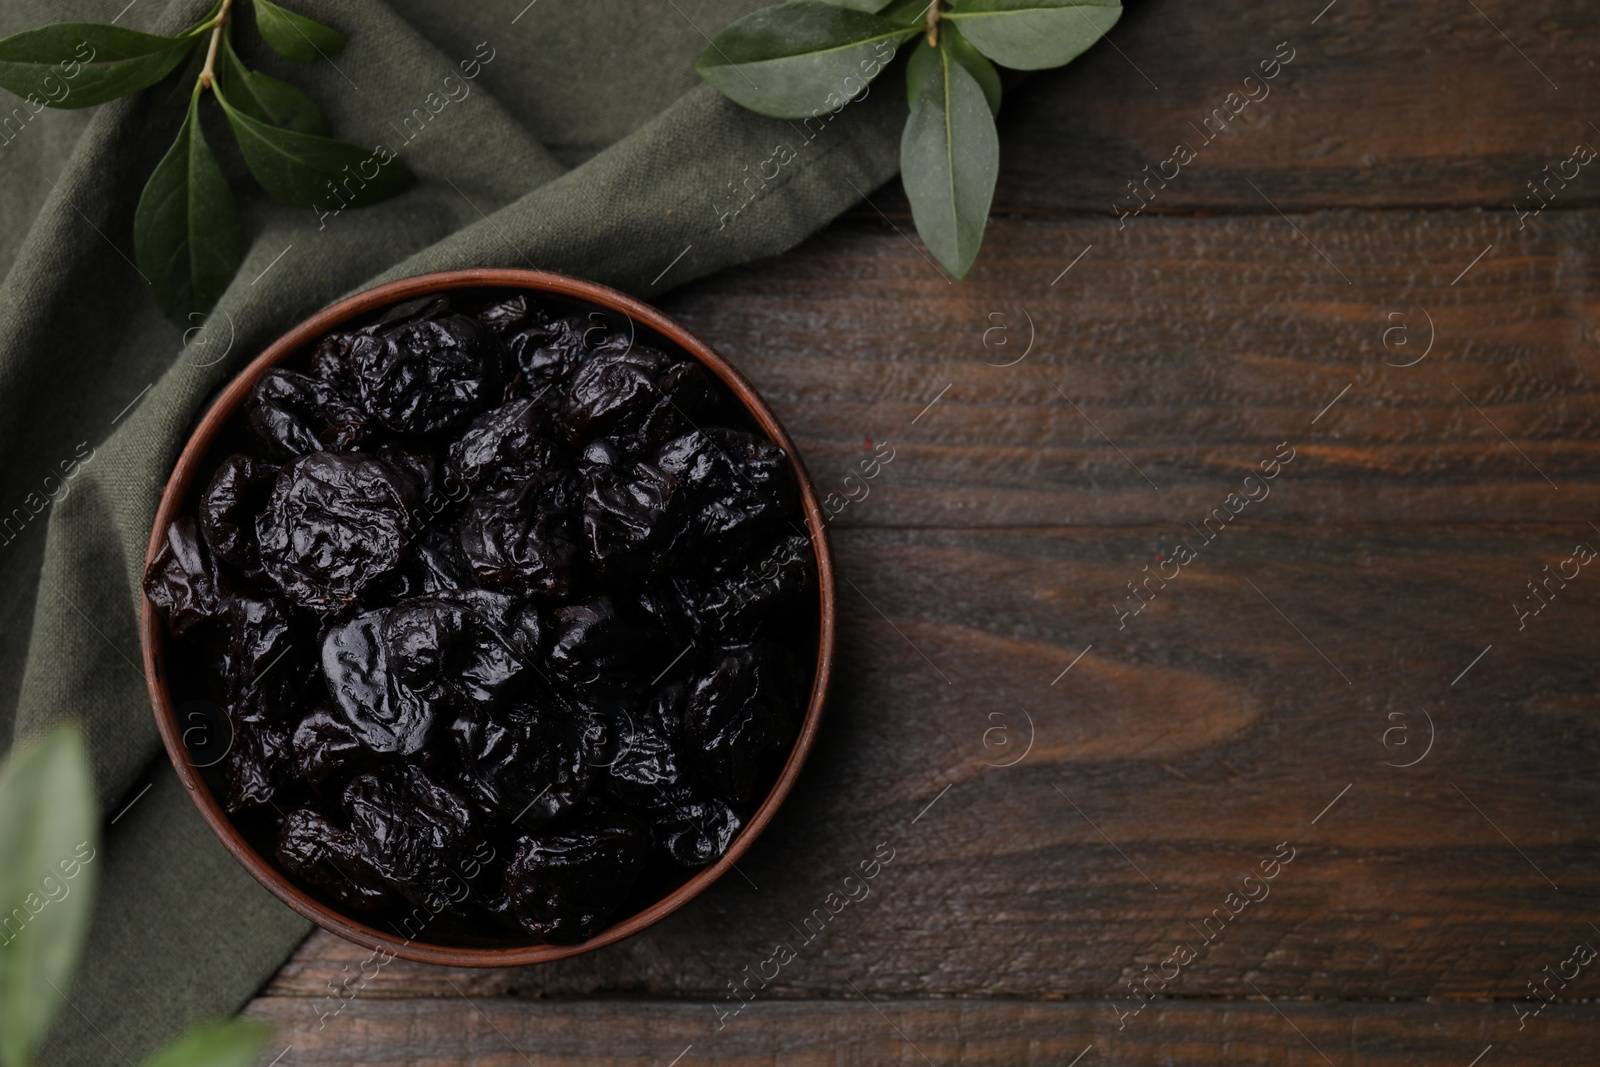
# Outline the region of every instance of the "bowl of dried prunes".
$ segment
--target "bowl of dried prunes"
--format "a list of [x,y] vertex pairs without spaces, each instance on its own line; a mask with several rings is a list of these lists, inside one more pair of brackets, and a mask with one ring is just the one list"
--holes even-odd
[[714,351],[658,311],[604,286],[534,270],[467,270],[406,279],[363,292],[319,312],[271,344],[219,394],[182,451],[157,509],[144,576],[143,653],[156,719],[171,761],[208,824],[253,876],[302,916],[363,946],[430,963],[503,967],[555,959],[618,941],[674,912],[726,871],[748,849],[793,786],[817,729],[832,667],[834,586],[821,509],[792,441],[754,389]]

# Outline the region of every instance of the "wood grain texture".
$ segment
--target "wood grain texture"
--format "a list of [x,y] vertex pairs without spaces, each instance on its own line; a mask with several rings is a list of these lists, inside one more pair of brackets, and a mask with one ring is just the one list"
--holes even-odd
[[1519,1032],[1515,1016],[1502,1005],[1379,1004],[1280,1002],[1173,1004],[1149,1008],[1121,1029],[1104,1004],[862,1000],[758,1003],[720,1030],[711,1004],[623,1001],[533,1002],[454,997],[444,1000],[358,1001],[320,1030],[317,1016],[289,998],[261,1002],[249,1013],[275,1024],[280,1038],[268,1055],[289,1049],[281,1062],[312,1065],[400,1063],[447,1067],[696,1067],[782,1064],[788,1067],[871,1067],[940,1064],[1004,1067],[1085,1067],[1110,1062],[1154,1067],[1194,1063],[1266,1064],[1299,1067],[1413,1067],[1416,1063],[1466,1065],[1492,1045],[1484,1064],[1521,1067],[1580,1062],[1600,1049],[1589,1008],[1554,1004]]
[[[1588,968],[1520,1030],[1531,981],[1600,938],[1600,668],[1600,571],[1540,585],[1584,543],[1600,548],[1600,303],[1595,256],[1600,180],[1586,170],[1538,217],[1516,217],[1525,184],[1597,132],[1595,12],[1576,0],[1414,6],[1368,0],[1267,5],[1140,0],[1104,44],[1066,71],[1036,76],[1006,104],[998,211],[970,280],[951,286],[919,250],[894,186],[793,253],[697,283],[664,306],[751,377],[799,443],[820,492],[854,496],[833,523],[843,597],[839,680],[819,746],[792,799],[745,862],[688,909],[620,946],[543,967],[486,973],[390,962],[321,1030],[329,988],[357,976],[369,954],[323,933],[309,939],[251,1010],[279,1023],[293,1063],[813,1063],[1048,1064],[1093,1063],[1471,1064],[1576,1063],[1597,1059],[1600,977]],[[1110,203],[1284,39],[1297,50],[1267,99],[1251,106],[1139,217],[1118,225]],[[883,842],[895,852],[860,900],[842,904],[846,875]],[[782,942],[796,953],[769,982],[752,979]],[[886,439],[895,458],[868,478],[861,462]],[[736,1008],[749,980],[760,995],[719,1033],[717,1015]],[[1261,863],[1293,848],[1259,902]],[[1141,981],[1157,999],[1119,1030]],[[1264,484],[1261,463],[1288,447],[1294,455]],[[1195,958],[1155,982],[1180,944]]]
[[[1179,143],[1197,153],[1170,181],[1140,188],[1151,212],[1267,213],[1345,207],[1537,206],[1528,189],[1583,141],[1599,149],[1595,66],[1600,54],[1592,8],[1582,0],[1482,0],[1472,3],[1410,4],[1395,0],[1340,0],[1312,24],[1327,3],[1227,1],[1199,6],[1179,0],[1132,0],[1109,40],[1066,69],[1041,73],[1007,97],[1001,114],[1002,172],[994,203],[1002,213],[1034,216],[1084,212],[1109,216],[1140,204],[1126,183],[1159,174]],[[1600,181],[1588,166],[1577,180],[1540,190],[1557,205],[1594,205],[1600,198]],[[1282,43],[1294,58],[1263,84],[1257,63],[1272,59]],[[905,205],[897,190],[876,201],[888,211]]]

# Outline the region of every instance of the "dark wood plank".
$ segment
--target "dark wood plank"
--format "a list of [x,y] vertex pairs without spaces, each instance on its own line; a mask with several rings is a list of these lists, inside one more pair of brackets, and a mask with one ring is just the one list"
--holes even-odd
[[[1352,523],[1591,521],[1600,511],[1594,478],[1600,406],[1593,248],[1600,216],[1587,211],[1547,215],[1525,233],[1508,216],[1470,212],[1327,213],[1301,218],[1148,219],[1118,238],[1105,222],[992,223],[980,264],[966,283],[947,285],[908,243],[875,227],[835,227],[791,257],[726,274],[674,299],[669,307],[752,377],[796,436],[823,488],[835,492],[864,456],[865,439],[894,441],[897,457],[839,523],[934,526],[1172,524],[1198,521],[1283,440],[1300,451],[1267,507],[1279,522]],[[1094,247],[1054,286],[1050,282],[1090,244]]]
[[[1002,112],[1002,175],[994,202],[1001,213],[1031,215],[1087,212],[1108,216],[1140,204],[1126,185],[1161,173],[1178,145],[1187,144],[1196,155],[1186,166],[1166,165],[1171,180],[1140,189],[1151,213],[1215,210],[1272,213],[1271,203],[1288,212],[1344,206],[1537,206],[1525,183],[1541,180],[1582,142],[1600,149],[1594,108],[1600,17],[1586,0],[1484,0],[1471,4],[1408,4],[1377,0],[1340,0],[1312,23],[1327,1],[1261,4],[1241,0],[1199,5],[1173,0],[1133,0],[1109,39],[1070,67],[1037,75],[1008,96]],[[1555,207],[1597,203],[1600,187],[1592,162],[1573,180],[1541,192]],[[1257,65],[1277,53],[1293,57],[1264,83]],[[898,187],[878,201],[887,211],[904,206]]]
[[[858,466],[866,438],[896,442],[897,456],[839,518],[835,534],[846,591],[841,679],[821,748],[791,805],[742,869],[685,912],[622,947],[535,970],[481,974],[391,964],[373,985],[385,995],[578,995],[641,991],[713,998],[793,931],[880,840],[901,851],[872,894],[772,986],[778,996],[832,996],[850,979],[873,995],[1110,997],[1185,938],[1281,840],[1301,851],[1268,900],[1247,911],[1182,979],[1182,996],[1283,996],[1513,999],[1578,936],[1600,890],[1596,849],[1596,597],[1581,577],[1522,631],[1512,605],[1579,540],[1594,540],[1594,312],[1586,251],[1597,218],[1588,211],[1549,216],[1520,245],[1507,220],[1470,213],[1353,213],[1301,219],[1303,231],[1352,278],[1346,286],[1281,219],[1159,220],[1048,286],[1092,223],[995,223],[988,265],[961,288],[947,288],[907,242],[860,227],[837,227],[792,256],[716,278],[673,300],[672,310],[732,357],[780,409],[825,488]],[[1127,584],[1183,540],[1285,439],[1298,451],[1265,499],[1250,505],[1124,629]],[[311,995],[366,954],[319,936],[276,979],[273,994]],[[1016,323],[1027,308],[1039,333],[1034,353],[1012,368],[982,344],[994,308]],[[1416,350],[1382,343],[1391,308],[1416,320],[1426,308],[1440,334],[1427,360],[1398,368]],[[1421,731],[1420,707],[1440,731],[1430,758],[1409,771],[1386,766],[1420,750],[1381,743],[1402,714]],[[1037,724],[1034,749],[1011,769],[992,726],[1022,730],[1022,707]],[[1498,250],[1452,282],[1489,242]]]
[[1466,1065],[1492,1045],[1484,1063],[1502,1067],[1543,1067],[1554,1062],[1576,1063],[1600,1051],[1595,1007],[1553,1004],[1519,1032],[1512,1012],[1502,1005],[1425,1005],[1229,1002],[1151,1006],[1120,1030],[1105,1005],[1074,1003],[1025,1004],[977,1001],[758,1001],[720,1029],[712,1004],[623,1001],[536,1002],[454,997],[446,1000],[353,1000],[342,1014],[321,1025],[313,1002],[287,997],[258,1002],[250,1014],[276,1025],[276,1039],[261,1063],[287,1049],[283,1064],[426,1063],[433,1067],[550,1067],[581,1064],[587,1067],[700,1067],[780,1062],[788,1067],[878,1067],[885,1064],[948,1064],[1041,1067],[1108,1064],[1242,1063],[1323,1067],[1328,1063],[1366,1067],[1413,1067],[1416,1063]]

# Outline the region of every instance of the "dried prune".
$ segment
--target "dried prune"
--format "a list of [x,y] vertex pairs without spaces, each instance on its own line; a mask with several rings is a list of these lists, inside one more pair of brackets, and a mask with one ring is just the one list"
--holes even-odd
[[260,569],[260,558],[255,526],[255,515],[261,511],[275,482],[277,466],[242,453],[235,453],[222,462],[202,495],[198,507],[200,530],[214,556],[249,573]]
[[344,804],[360,854],[394,890],[415,903],[442,892],[457,874],[473,845],[474,818],[470,807],[462,797],[434,782],[415,766],[402,766],[355,777],[345,791]]
[[629,464],[587,464],[584,469],[582,517],[584,542],[590,563],[602,580],[624,579],[634,574],[641,577],[660,566],[669,554],[676,534],[683,528],[681,520],[671,513],[676,480],[650,463],[641,462]]
[[352,447],[366,435],[369,421],[368,416],[332,384],[291,371],[277,368],[267,371],[252,390],[245,411],[248,425],[274,455],[289,457],[320,450],[343,451]]
[[528,327],[541,324],[548,319],[543,310],[530,304],[525,294],[517,294],[482,307],[474,312],[474,317],[497,334],[502,335]]
[[240,443],[214,470],[192,513],[171,523],[143,579],[148,599],[184,650],[169,660],[195,764],[253,845],[314,896],[370,922],[442,943],[581,942],[614,921],[620,908],[659,897],[729,850],[793,744],[810,676],[794,666],[816,637],[815,550],[806,534],[789,456],[762,437],[705,365],[639,342],[624,315],[549,307],[523,293],[479,291],[414,299],[317,340],[297,363],[264,373],[225,440]]
[[553,700],[515,704],[500,718],[461,716],[450,729],[461,758],[464,787],[486,805],[501,812],[508,821],[529,829],[545,825],[572,808],[589,790],[595,771],[584,759],[580,721],[568,714],[568,709]]
[[215,562],[202,542],[195,519],[190,516],[182,516],[170,523],[164,544],[147,566],[144,582],[145,594],[162,615],[173,635],[182,636],[194,629],[217,619],[222,609]]
[[224,803],[228,811],[237,813],[270,803],[278,791],[290,780],[293,770],[292,746],[288,732],[271,723],[234,718],[233,724],[233,740],[223,764],[230,782]]
[[729,649],[692,688],[685,708],[683,730],[687,742],[686,751],[692,756],[702,777],[722,795],[735,804],[744,804],[750,799],[764,758],[792,741],[795,696],[793,680],[775,650],[765,644],[751,649]]
[[529,668],[517,651],[509,618],[512,608],[508,598],[481,589],[463,593],[420,598],[398,604],[384,615],[381,632],[391,677],[427,702],[460,710],[489,709],[501,704]]
[[572,944],[596,934],[628,895],[645,864],[648,837],[636,821],[624,817],[602,817],[572,825],[569,830],[522,837],[505,870],[505,888],[511,899],[513,911],[524,928],[553,944]]
[[599,695],[625,692],[631,689],[642,670],[648,670],[653,657],[642,656],[642,635],[638,629],[617,613],[609,597],[601,597],[584,604],[565,606],[554,610],[554,639],[548,658],[556,675],[571,687]]
[[553,483],[564,471],[566,465],[560,447],[547,434],[550,421],[548,409],[531,399],[516,399],[477,417],[448,451],[446,470],[448,475],[470,490],[501,491],[523,487],[541,489]]
[[581,364],[572,378],[561,414],[570,440],[582,440],[601,434],[630,415],[642,416],[658,395],[656,381],[669,365],[666,356],[654,350],[631,342],[623,335],[611,335]]
[[574,506],[577,493],[577,478],[569,476],[542,490],[533,485],[515,486],[493,493],[481,494],[470,500],[457,529],[460,548],[476,580],[484,586],[521,596],[565,597],[574,589],[582,556],[579,525]]
[[362,742],[355,729],[336,707],[319,704],[297,726],[292,737],[292,746],[296,769],[305,780],[314,786],[329,782],[343,783],[356,773],[371,769],[379,763],[375,753]]
[[406,543],[415,493],[409,480],[386,461],[364,454],[312,452],[289,463],[279,471],[268,505],[258,518],[257,527],[264,571],[295,604],[317,611],[334,612],[350,605],[369,582],[394,568]]
[[436,300],[358,335],[351,343],[347,358],[348,375],[363,407],[376,420],[391,431],[410,434],[433,434],[461,428],[475,415],[497,400],[503,384],[503,358],[494,335],[470,317],[449,313],[446,303]]
[[380,637],[385,610],[381,609],[359,614],[326,630],[321,651],[322,670],[331,696],[363,745],[376,753],[410,756],[424,749],[437,722],[437,711],[433,705],[390,676],[386,646]]
[[597,329],[595,323],[574,316],[516,331],[507,336],[505,342],[508,351],[535,395],[544,389],[564,382],[588,354],[590,347],[588,339]]
[[693,869],[704,866],[722,855],[743,825],[743,821],[732,807],[723,800],[700,795],[690,786],[662,790],[652,800],[654,818],[650,829],[655,846],[680,866]]
[[660,446],[654,464],[677,479],[694,532],[706,547],[720,553],[743,552],[761,532],[795,510],[795,493],[783,450],[744,431],[728,429],[702,429],[682,434]]
[[292,875],[328,894],[344,906],[360,912],[381,910],[394,902],[394,896],[383,884],[377,873],[361,856],[354,835],[313,810],[301,809],[288,813],[275,851],[279,863]]

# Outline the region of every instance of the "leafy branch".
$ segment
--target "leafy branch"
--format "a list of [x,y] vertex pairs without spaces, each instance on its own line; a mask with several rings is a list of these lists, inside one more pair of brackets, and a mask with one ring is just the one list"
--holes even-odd
[[999,169],[999,144],[995,121],[1003,93],[997,65],[1023,71],[1061,66],[1076,58],[1114,25],[1122,12],[1118,0],[790,0],[743,17],[722,31],[700,55],[696,69],[707,82],[742,106],[774,118],[801,119],[837,112],[861,95],[901,47],[920,37],[906,65],[909,116],[901,139],[901,171],[917,229],[932,254],[957,278],[966,276],[979,250]]
[[237,7],[249,4],[262,41],[290,61],[310,62],[337,54],[345,45],[342,33],[266,0],[220,0],[205,17],[176,36],[152,35],[108,24],[57,23],[0,40],[0,85],[38,107],[82,109],[155,86],[156,100],[186,107],[176,139],[151,174],[140,197],[134,220],[135,259],[162,311],[177,319],[213,308],[243,261],[244,242],[234,195],[202,129],[201,100],[208,93],[214,97],[253,177],[273,197],[298,207],[363,207],[391,197],[413,184],[413,174],[383,146],[371,151],[331,138],[320,108],[299,88],[247,66],[233,45]]

